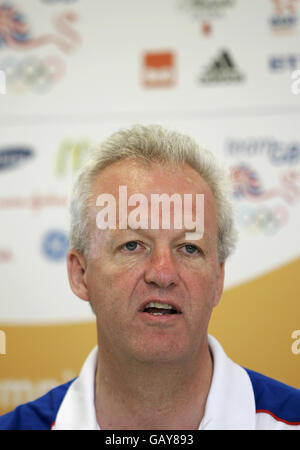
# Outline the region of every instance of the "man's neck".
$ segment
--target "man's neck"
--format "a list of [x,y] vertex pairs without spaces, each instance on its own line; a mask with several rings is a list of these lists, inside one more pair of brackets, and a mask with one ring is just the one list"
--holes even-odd
[[188,363],[156,364],[143,363],[125,364],[120,363],[120,359],[108,360],[99,348],[98,361],[95,382],[95,405],[98,424],[101,429],[191,429],[198,429],[203,416],[212,378],[213,368],[212,356],[206,343],[196,357]]

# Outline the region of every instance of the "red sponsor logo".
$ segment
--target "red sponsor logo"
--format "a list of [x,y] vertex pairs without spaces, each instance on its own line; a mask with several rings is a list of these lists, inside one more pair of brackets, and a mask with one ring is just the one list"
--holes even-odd
[[175,66],[175,56],[173,52],[148,52],[143,55],[142,78],[142,84],[146,87],[169,87],[174,85],[176,81]]

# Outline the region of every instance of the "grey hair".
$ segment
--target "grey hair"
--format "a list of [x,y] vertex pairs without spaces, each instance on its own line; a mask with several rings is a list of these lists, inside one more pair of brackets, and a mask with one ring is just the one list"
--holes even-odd
[[230,196],[231,188],[228,174],[217,162],[213,154],[200,146],[189,136],[165,129],[159,125],[144,126],[140,125],[135,125],[129,129],[121,129],[110,136],[94,151],[90,158],[80,170],[74,184],[70,200],[69,209],[71,218],[70,233],[70,249],[75,250],[88,257],[90,236],[89,229],[89,209],[92,205],[92,184],[97,175],[108,166],[120,160],[127,158],[149,165],[156,163],[180,167],[185,163],[195,169],[208,184],[214,196],[216,205],[218,229],[218,253],[219,261],[224,261],[234,251],[237,236],[233,219],[233,207]]

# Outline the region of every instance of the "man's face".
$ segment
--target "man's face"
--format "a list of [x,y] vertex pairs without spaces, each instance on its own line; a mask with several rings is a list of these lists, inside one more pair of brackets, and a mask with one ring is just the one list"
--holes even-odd
[[[116,200],[117,208],[117,230],[99,230],[96,225],[96,215],[92,221],[90,253],[86,266],[85,279],[88,291],[88,298],[96,315],[100,346],[122,358],[133,358],[140,361],[155,362],[182,360],[196,355],[204,341],[212,309],[217,303],[221,295],[223,285],[224,265],[218,262],[217,249],[217,228],[214,198],[207,184],[196,171],[187,165],[180,169],[162,167],[156,164],[147,168],[131,160],[122,160],[106,168],[95,180],[93,186],[94,206],[98,196],[103,193],[112,194]],[[133,194],[142,193],[147,197],[150,211],[151,194],[181,194],[193,194],[193,218],[195,218],[195,194],[204,194],[204,234],[200,240],[187,241],[184,229],[174,229],[173,224],[174,209],[171,208],[171,229],[118,229],[118,194],[120,185],[127,186],[127,198]],[[150,301],[165,304],[167,310],[151,309]],[[137,207],[132,206],[128,208],[128,213]]]

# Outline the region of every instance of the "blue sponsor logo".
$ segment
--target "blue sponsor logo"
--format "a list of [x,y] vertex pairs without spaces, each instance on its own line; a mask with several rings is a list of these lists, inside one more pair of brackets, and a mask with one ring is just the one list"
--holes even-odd
[[68,249],[69,245],[69,241],[66,233],[62,231],[58,230],[51,230],[45,235],[42,241],[42,250],[46,257],[53,261],[60,261],[65,259]]
[[266,156],[273,165],[293,165],[299,163],[300,159],[300,142],[294,141],[287,142],[279,141],[274,138],[263,138],[261,139],[253,138],[247,139],[228,139],[225,145],[225,153],[233,157],[245,157]]
[[11,147],[13,148],[8,148],[4,150],[0,150],[0,170],[5,170],[11,168],[17,167],[22,163],[27,160],[33,157],[34,154],[32,149],[24,147]]
[[291,27],[296,25],[297,21],[297,17],[294,15],[290,15],[288,16],[273,16],[270,20],[272,27],[277,28],[291,28]]
[[300,67],[300,54],[290,54],[286,55],[279,55],[270,57],[269,62],[269,67],[273,72],[278,73],[286,71],[291,71],[295,70]]

